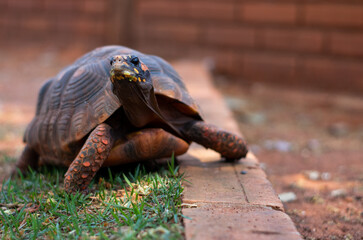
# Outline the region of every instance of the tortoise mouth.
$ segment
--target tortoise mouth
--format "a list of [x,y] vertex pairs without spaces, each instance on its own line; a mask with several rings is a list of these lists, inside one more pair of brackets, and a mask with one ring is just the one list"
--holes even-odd
[[122,65],[121,66],[117,65],[113,65],[110,71],[110,74],[112,82],[115,82],[115,80],[119,80],[117,81],[124,80],[134,81],[137,79],[136,74],[132,71],[131,71],[126,67]]

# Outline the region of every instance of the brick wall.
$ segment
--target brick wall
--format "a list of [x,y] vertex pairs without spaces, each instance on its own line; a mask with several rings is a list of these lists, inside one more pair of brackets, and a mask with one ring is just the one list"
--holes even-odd
[[159,0],[139,0],[136,7],[139,18],[138,46],[143,49],[161,53],[167,56],[212,56],[216,62],[217,70],[230,75],[238,79],[267,82],[274,84],[285,84],[306,87],[317,87],[330,90],[363,92],[363,1],[359,0],[247,0],[236,1],[232,0],[185,0],[181,1]]
[[[102,1],[92,1],[92,4],[87,4],[83,1],[64,0],[60,1],[34,0],[0,0],[0,25],[2,29],[1,33],[2,37],[10,40],[18,38],[25,40],[24,44],[31,40],[52,40],[57,39],[62,40],[67,39],[72,40],[79,37],[98,37],[103,30],[103,23],[105,20],[102,12],[105,7]],[[102,3],[95,6],[97,2]]]
[[231,76],[237,81],[246,80],[307,87],[317,87],[329,90],[347,91],[363,93],[363,1],[359,0],[204,0],[53,0],[0,0],[0,33],[2,38],[21,37],[25,39],[48,39],[52,40],[63,39],[74,41],[82,39],[97,44],[119,43],[128,45],[146,52],[160,55],[167,58],[190,57],[210,57],[214,59],[217,71]]
[[[95,45],[106,44],[112,42],[118,42],[123,43],[125,38],[122,39],[118,34],[124,27],[124,21],[120,19],[120,15],[126,16],[125,11],[129,1],[119,0],[0,0],[0,35],[2,42],[7,41],[11,42],[16,41],[25,44],[35,41],[48,42],[54,42],[57,44],[71,44],[75,42],[82,44]],[[116,34],[113,34],[113,28],[117,29]]]

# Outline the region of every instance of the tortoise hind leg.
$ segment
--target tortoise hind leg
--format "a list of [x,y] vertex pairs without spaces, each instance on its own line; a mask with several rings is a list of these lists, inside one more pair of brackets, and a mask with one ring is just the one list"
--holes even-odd
[[77,191],[88,192],[87,188],[89,184],[108,156],[113,145],[114,139],[111,133],[112,128],[104,123],[97,126],[91,133],[77,156],[74,161],[70,165],[68,170],[65,175],[64,186],[66,192],[70,193],[74,193]]
[[17,161],[15,167],[12,172],[11,175],[14,176],[18,174],[18,170],[23,174],[25,174],[28,170],[30,168],[34,169],[38,167],[39,157],[38,153],[28,145],[26,145],[21,155]]
[[202,145],[207,148],[210,148],[218,152],[225,158],[228,160],[232,160],[239,159],[246,156],[248,151],[246,143],[242,138],[236,135],[221,129],[211,124],[208,124],[202,121],[194,121],[184,126],[183,132],[189,140],[197,143]]

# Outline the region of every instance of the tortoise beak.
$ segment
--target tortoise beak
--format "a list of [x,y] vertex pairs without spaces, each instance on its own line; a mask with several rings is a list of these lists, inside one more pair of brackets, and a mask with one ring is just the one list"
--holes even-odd
[[122,80],[127,79],[131,81],[132,80],[135,78],[136,78],[136,74],[131,70],[129,68],[126,64],[122,64],[116,63],[117,64],[113,64],[110,71],[111,79],[113,81],[118,80]]

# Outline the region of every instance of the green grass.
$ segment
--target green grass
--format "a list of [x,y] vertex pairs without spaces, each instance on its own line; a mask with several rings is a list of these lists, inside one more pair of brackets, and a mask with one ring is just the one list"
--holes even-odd
[[17,179],[4,181],[1,187],[0,198],[0,233],[1,239],[183,239],[183,233],[181,209],[181,197],[183,190],[182,184],[183,176],[178,174],[178,167],[174,166],[173,159],[166,169],[164,168],[156,172],[148,172],[140,165],[133,169],[132,173],[128,172],[119,173],[114,175],[108,170],[108,177],[100,178],[97,183],[91,183],[90,188],[92,193],[86,196],[81,194],[69,195],[63,190],[63,180],[64,170],[54,169],[48,169],[37,172],[30,172],[27,177],[21,177]]

